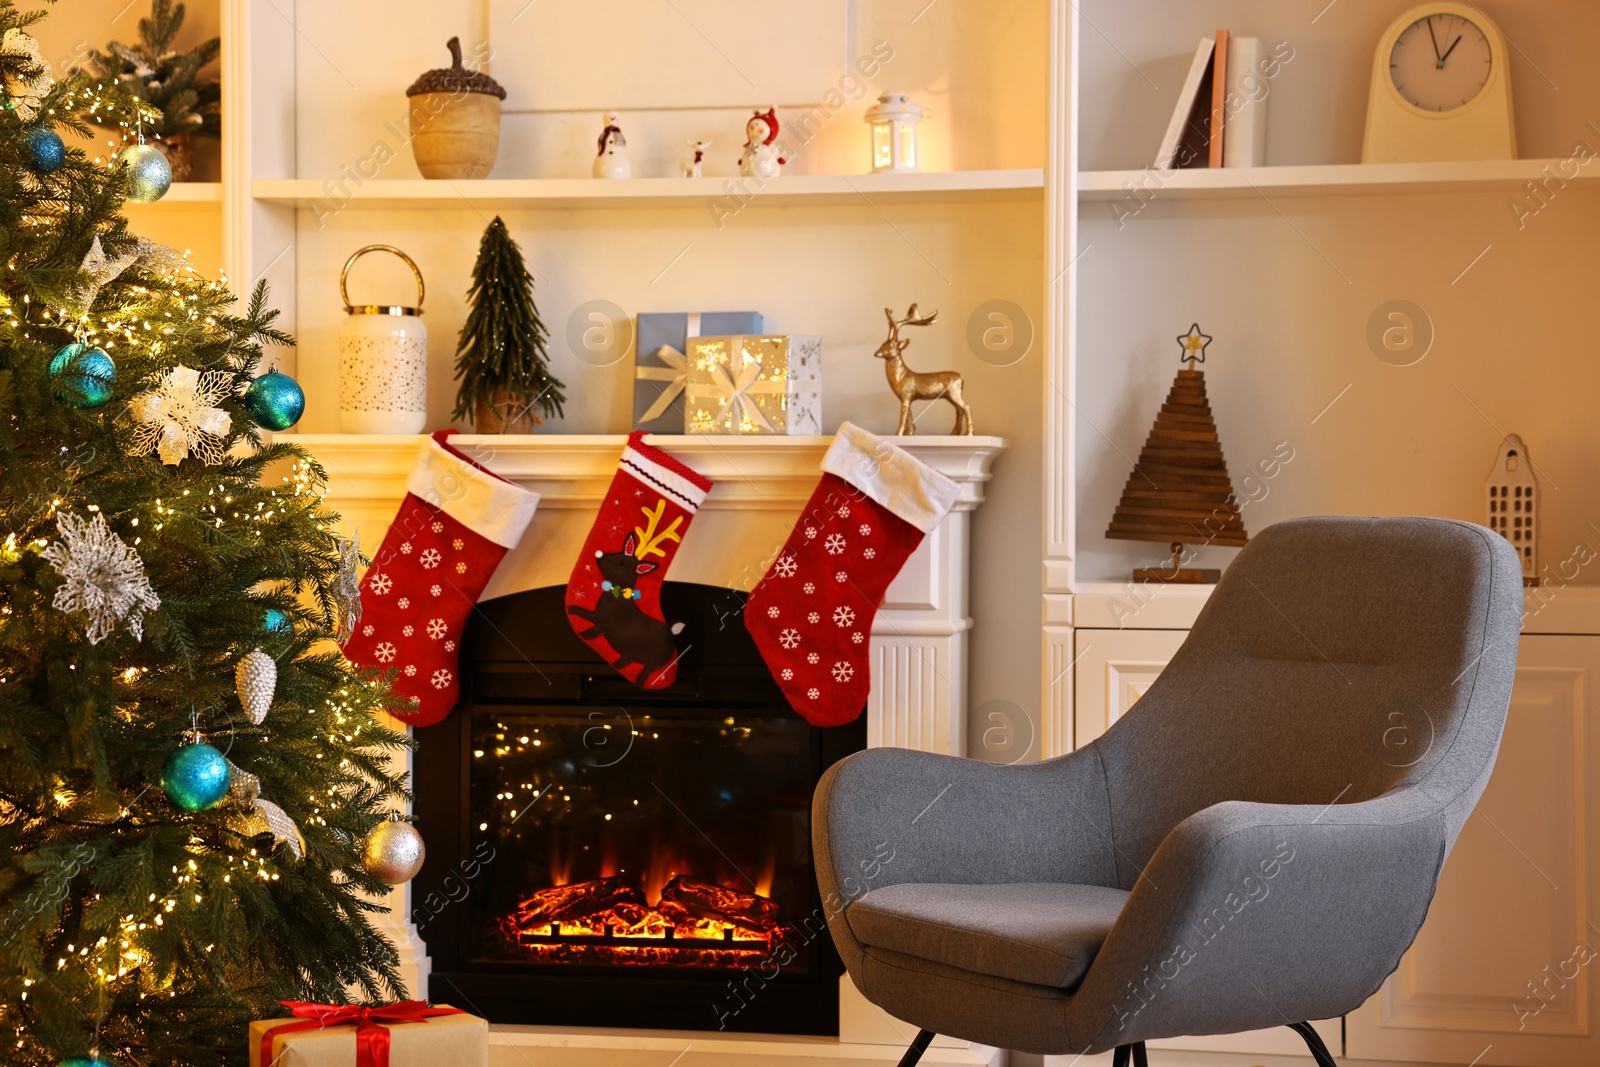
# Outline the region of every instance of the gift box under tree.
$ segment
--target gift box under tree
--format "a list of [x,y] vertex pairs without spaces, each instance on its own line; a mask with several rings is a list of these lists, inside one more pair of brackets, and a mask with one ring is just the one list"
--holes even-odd
[[488,1067],[488,1025],[485,1019],[449,1007],[432,1007],[422,1002],[405,1002],[375,1007],[312,1004],[284,1001],[295,1017],[253,1021],[249,1027],[250,1067]]
[[813,335],[735,335],[698,337],[689,340],[685,431],[694,434],[766,434],[821,435],[820,385],[821,338]]
[[640,313],[637,317],[633,428],[657,433],[680,434],[685,432],[684,391],[687,381],[687,339],[704,335],[760,334],[763,328],[762,315],[754,312],[692,312],[688,313]]

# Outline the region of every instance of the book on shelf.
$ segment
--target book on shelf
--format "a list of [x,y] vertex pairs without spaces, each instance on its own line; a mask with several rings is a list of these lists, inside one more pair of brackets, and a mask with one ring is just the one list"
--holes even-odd
[[1264,63],[1269,62],[1260,37],[1231,37],[1227,73],[1227,110],[1224,122],[1223,167],[1257,167],[1265,164],[1267,83],[1263,70]]
[[1215,37],[1212,67],[1212,91],[1209,122],[1208,163],[1209,168],[1221,168],[1224,164],[1224,147],[1228,132],[1226,122],[1228,107],[1228,69],[1230,33],[1225,29],[1219,29]]
[[1221,29],[1214,38],[1201,38],[1156,157],[1156,169],[1259,166],[1265,161],[1266,85],[1260,72],[1264,58],[1260,38],[1236,37]]

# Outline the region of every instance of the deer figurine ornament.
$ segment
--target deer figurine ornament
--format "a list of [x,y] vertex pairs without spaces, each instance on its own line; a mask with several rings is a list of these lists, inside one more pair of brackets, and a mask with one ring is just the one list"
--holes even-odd
[[947,400],[955,409],[954,435],[969,435],[973,434],[970,409],[963,399],[963,378],[955,371],[917,372],[907,367],[901,357],[911,340],[900,338],[899,331],[903,326],[927,326],[935,321],[938,311],[919,317],[917,313],[917,304],[912,303],[903,319],[896,319],[891,309],[884,308],[889,327],[889,336],[876,351],[874,356],[886,360],[886,374],[891,388],[900,400],[901,408],[897,435],[908,436],[915,432],[911,406],[913,400]]

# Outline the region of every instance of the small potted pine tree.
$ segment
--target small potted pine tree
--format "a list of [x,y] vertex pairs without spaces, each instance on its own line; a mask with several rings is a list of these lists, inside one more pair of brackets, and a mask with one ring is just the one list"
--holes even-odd
[[[151,15],[138,21],[139,43],[131,46],[112,40],[104,53],[92,49],[86,56],[90,75],[103,83],[112,82],[130,95],[160,109],[162,118],[144,124],[143,131],[167,159],[175,181],[189,179],[195,137],[221,138],[221,84],[214,78],[200,78],[200,72],[220,56],[220,38],[213,38],[184,53],[172,47],[185,19],[185,5],[167,0],[152,0]],[[103,117],[113,113],[103,110],[99,124],[107,128],[119,128],[125,143],[134,134],[121,119],[108,123]]]
[[479,433],[529,433],[546,418],[563,413],[564,385],[549,370],[548,331],[533,300],[532,281],[520,249],[500,217],[496,216],[483,233],[468,295],[469,313],[457,339],[456,376],[460,384],[453,418],[472,417]]

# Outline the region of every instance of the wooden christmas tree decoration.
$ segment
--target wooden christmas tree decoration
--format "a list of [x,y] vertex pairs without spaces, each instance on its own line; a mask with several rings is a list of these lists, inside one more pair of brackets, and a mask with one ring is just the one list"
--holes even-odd
[[1153,425],[1116,508],[1106,536],[1115,539],[1167,542],[1174,555],[1170,566],[1134,569],[1134,580],[1176,583],[1205,583],[1219,580],[1220,570],[1182,567],[1183,543],[1244,546],[1247,537],[1206,394],[1203,372],[1197,369],[1212,338],[1202,333],[1196,323],[1186,335],[1178,337],[1187,366],[1180,369]]

